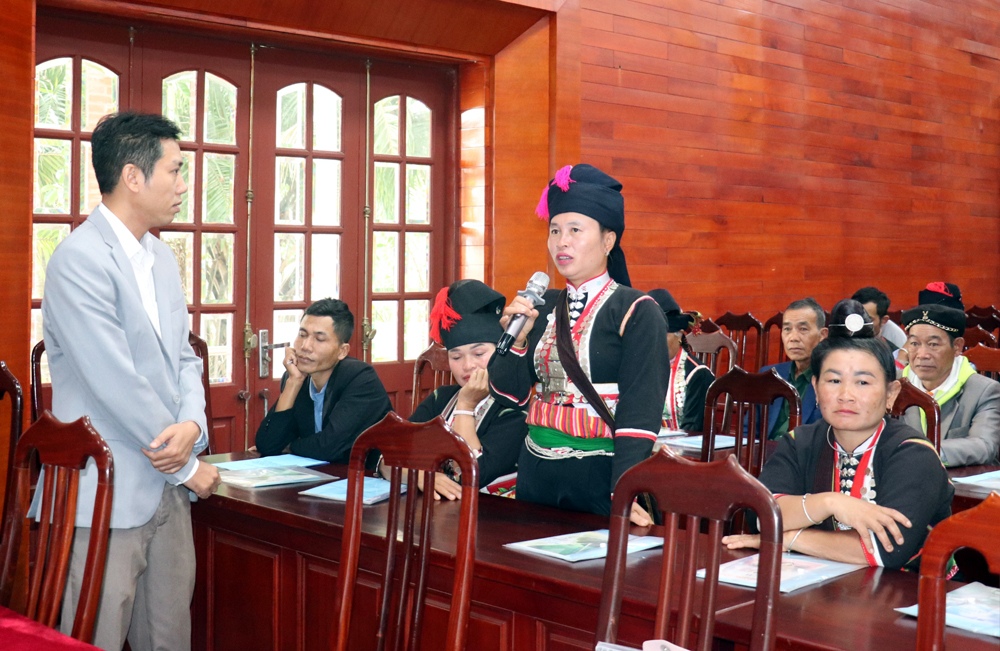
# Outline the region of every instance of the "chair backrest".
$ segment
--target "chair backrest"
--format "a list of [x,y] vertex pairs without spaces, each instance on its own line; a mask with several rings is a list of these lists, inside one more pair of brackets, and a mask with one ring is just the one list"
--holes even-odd
[[[358,564],[362,519],[362,496],[366,456],[372,449],[382,453],[384,466],[391,468],[391,484],[386,531],[386,566],[383,578],[377,650],[397,651],[403,648],[404,626],[409,618],[409,650],[414,651],[419,644],[422,625],[435,497],[434,490],[422,493],[422,511],[418,546],[414,546],[414,527],[417,503],[421,501],[421,494],[416,489],[417,470],[422,472],[424,487],[434,487],[434,475],[446,460],[452,460],[460,468],[462,492],[454,568],[454,579],[446,638],[446,651],[461,651],[464,646],[470,606],[475,547],[478,498],[478,466],[474,454],[465,441],[448,427],[440,416],[427,423],[413,425],[391,411],[384,419],[361,434],[353,445],[348,474],[348,487],[336,599],[336,622],[331,642],[334,651],[346,651],[349,636],[353,595]],[[403,570],[398,585],[394,582],[397,534],[403,468],[408,468],[406,507],[403,542]],[[407,598],[414,570],[417,578],[412,600]],[[411,618],[406,617],[408,600],[410,604]]]
[[[750,508],[757,514],[760,525],[761,539],[753,621],[749,647],[753,651],[772,649],[775,642],[775,611],[780,579],[780,558],[782,550],[782,522],[780,510],[770,491],[740,467],[733,457],[710,463],[689,462],[664,447],[648,458],[626,471],[616,485],[611,514],[610,530],[595,643],[604,642],[616,643],[622,598],[627,588],[625,584],[627,544],[632,501],[639,493],[651,493],[663,512],[664,540],[660,588],[652,638],[668,640],[685,648],[707,651],[712,647],[715,616],[715,601],[722,547],[723,524],[739,509]],[[693,623],[696,571],[702,567],[707,568],[699,617],[697,645],[688,646]],[[699,539],[703,519],[708,521],[708,539],[704,559],[699,561]],[[672,610],[671,601],[675,594],[679,597],[674,636],[667,637]],[[684,543],[679,545],[678,527],[680,514],[686,515]],[[678,591],[674,578],[675,565],[682,573]]]
[[892,322],[901,327],[902,327],[902,314],[903,310],[899,309],[895,310],[888,310],[887,315]]
[[981,344],[967,350],[964,356],[975,366],[978,373],[996,380],[1000,380],[1000,349],[993,347],[988,347]]
[[425,387],[423,381],[425,372],[429,369],[432,373],[432,385],[428,390],[434,390],[443,385],[452,383],[453,379],[450,369],[447,356],[447,349],[433,341],[432,344],[419,355],[414,364],[414,372],[411,405],[411,413],[413,413],[424,398]]
[[702,318],[697,324],[697,332],[704,334],[708,334],[721,331],[721,328],[710,318]]
[[10,415],[9,444],[4,465],[7,469],[3,506],[0,512],[0,519],[7,509],[13,498],[11,496],[13,484],[13,465],[16,446],[20,437],[23,425],[23,396],[21,386],[17,379],[9,370],[5,362],[0,360],[0,401],[7,395],[10,400]]
[[[762,373],[749,373],[738,367],[715,380],[709,388],[706,395],[705,431],[702,448],[702,462],[713,459],[717,435],[735,435],[736,443],[733,453],[742,467],[755,477],[759,475],[765,461],[768,436],[767,429],[771,407],[774,400],[784,398],[789,405],[789,432],[800,424],[801,399],[793,385],[779,376],[774,368]],[[720,396],[726,396],[727,404],[721,423],[716,405]]]
[[[746,368],[748,341],[752,339],[754,356],[752,363],[755,369],[761,367],[758,362],[760,355],[760,347],[762,331],[762,324],[750,313],[737,315],[728,311],[714,321],[728,331],[728,335],[734,342],[736,346],[736,353],[735,366]],[[751,332],[755,333],[751,339],[750,335]]]
[[1000,547],[995,543],[1000,536],[1000,492],[994,491],[983,502],[972,508],[956,514],[937,524],[927,536],[922,553],[919,584],[919,614],[917,626],[917,651],[944,651],[946,585],[950,559],[958,548],[969,547],[981,552],[993,574],[1000,574]]
[[982,318],[991,317],[991,316],[1000,318],[1000,311],[995,306],[991,305],[987,307],[981,307],[976,305],[966,310],[967,317],[975,317]]
[[[783,312],[779,312],[767,320],[764,324],[759,357],[758,355],[759,368],[769,364],[776,364],[781,363],[787,360],[782,341],[781,334],[783,323]],[[777,351],[775,355],[770,354],[773,349]],[[772,330],[777,330],[776,334],[772,336]],[[772,337],[775,341],[772,345]]]
[[728,351],[728,367],[722,372],[728,372],[734,365],[736,354],[736,346],[732,339],[720,331],[707,334],[692,335],[686,338],[692,353],[699,361],[710,369],[714,375],[718,376],[719,359],[720,353],[724,350]]
[[45,345],[44,340],[39,340],[32,349],[30,356],[30,372],[31,394],[30,415],[31,423],[36,422],[47,406],[43,404],[43,386],[41,374],[41,358],[45,351]]
[[11,605],[21,543],[21,534],[29,505],[31,457],[36,450],[44,472],[37,549],[29,568],[26,616],[50,627],[56,626],[65,586],[74,534],[80,471],[84,469],[90,457],[96,464],[97,486],[90,537],[78,606],[72,630],[72,637],[89,643],[92,638],[105,569],[113,489],[113,459],[111,450],[85,417],[71,423],[61,423],[46,410],[36,423],[29,427],[17,444],[14,465],[16,475],[15,498],[5,519],[0,540],[0,605]]
[[941,418],[940,407],[931,395],[917,388],[905,378],[900,379],[901,388],[900,392],[892,406],[890,413],[892,417],[901,418],[907,409],[913,406],[917,406],[923,411],[926,421],[926,436],[933,444],[936,450],[940,453],[941,429]]
[[982,327],[978,325],[974,327],[967,327],[963,336],[965,342],[963,351],[967,351],[977,345],[981,345],[993,348],[997,348],[998,345],[996,337]]
[[209,442],[205,452],[210,455],[214,453],[215,448],[214,425],[211,396],[211,390],[209,370],[209,354],[207,342],[194,333],[189,331],[189,343],[198,357],[202,359],[202,381],[205,397],[205,410]]

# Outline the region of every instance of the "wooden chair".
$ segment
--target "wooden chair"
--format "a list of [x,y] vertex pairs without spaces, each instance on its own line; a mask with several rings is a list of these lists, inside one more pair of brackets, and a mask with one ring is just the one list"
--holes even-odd
[[750,332],[754,332],[754,366],[753,370],[760,368],[759,360],[762,331],[762,324],[750,313],[737,315],[727,311],[725,314],[715,320],[718,325],[726,329],[728,335],[734,342],[736,346],[736,353],[735,366],[747,368],[746,362],[748,342]]
[[718,376],[719,359],[720,353],[724,350],[728,351],[728,366],[724,372],[728,371],[733,368],[736,355],[736,346],[732,339],[719,331],[706,334],[694,335],[686,338],[692,353],[699,361],[710,369],[714,375]]
[[9,447],[7,452],[5,465],[7,469],[6,485],[0,518],[8,510],[8,504],[12,503],[13,469],[13,463],[16,447],[21,434],[23,423],[23,396],[20,384],[16,378],[9,370],[5,362],[0,360],[0,400],[3,400],[4,396],[9,396],[10,405]]
[[21,535],[29,504],[31,458],[36,450],[44,472],[37,550],[31,563],[26,590],[26,616],[50,627],[56,626],[67,577],[75,525],[79,475],[91,457],[96,463],[97,489],[87,555],[80,596],[71,636],[87,643],[91,641],[104,576],[113,490],[113,460],[111,450],[85,417],[71,423],[61,423],[46,410],[36,423],[26,431],[17,445],[15,459],[15,495],[4,521],[0,543],[0,605],[10,606],[14,595],[14,584],[21,544]]
[[927,425],[926,436],[933,444],[936,450],[940,453],[941,429],[941,420],[940,407],[931,395],[917,388],[905,378],[900,378],[901,390],[891,408],[890,415],[895,418],[901,418],[907,409],[914,406],[919,407],[924,413]]
[[[686,460],[662,447],[649,458],[624,473],[615,488],[595,645],[599,642],[616,643],[622,598],[626,590],[626,559],[630,512],[633,498],[640,493],[652,493],[663,512],[664,530],[663,561],[659,595],[652,638],[665,639],[685,648],[702,651],[712,648],[723,525],[738,509],[749,508],[756,513],[760,522],[761,542],[753,620],[749,648],[753,651],[762,651],[774,648],[776,630],[775,613],[780,577],[780,559],[782,551],[782,521],[780,511],[770,491],[740,467],[732,456],[718,462],[700,463]],[[696,570],[706,567],[696,646],[688,646],[693,625]],[[707,520],[706,562],[698,561],[699,539],[703,520]],[[672,637],[668,637],[672,599],[677,594],[679,603]],[[684,542],[678,540],[679,513],[686,515]],[[675,584],[674,571],[678,563],[681,575],[679,590]]]
[[967,315],[967,330],[976,327],[980,327],[988,333],[993,334],[1000,330],[1000,317],[991,315],[984,317],[972,316]]
[[[206,453],[212,455],[215,448],[213,418],[209,374],[209,356],[207,343],[196,334],[189,332],[189,343],[203,363],[202,380],[206,405],[205,410],[208,429],[209,444]],[[44,340],[40,340],[32,349],[30,360],[31,366],[31,423],[37,422],[39,415],[50,406],[45,404],[41,374],[41,358],[45,350]]]
[[45,408],[43,400],[43,384],[41,374],[41,358],[45,351],[45,345],[44,340],[39,340],[32,349],[30,356],[30,372],[31,394],[30,415],[31,423],[36,422]]
[[966,310],[967,317],[975,317],[980,318],[995,317],[1000,318],[1000,311],[995,306],[991,305],[987,307],[981,307],[976,305]]
[[[706,395],[705,418],[706,425],[703,440],[701,461],[706,462],[712,459],[715,452],[715,437],[720,434],[735,435],[736,443],[733,453],[742,467],[755,477],[759,475],[765,461],[768,438],[767,427],[770,409],[774,400],[784,398],[789,403],[789,432],[800,424],[801,399],[793,385],[781,378],[773,368],[763,373],[749,373],[738,367],[716,379],[709,388]],[[721,396],[725,396],[727,404],[721,423],[718,418],[717,402]]]
[[963,351],[967,351],[974,346],[981,345],[993,348],[997,348],[997,338],[980,326],[967,327],[964,336],[965,343]]
[[994,347],[990,347],[980,344],[968,350],[965,355],[976,368],[978,373],[996,380],[1000,380],[1000,349]]
[[703,318],[698,323],[698,329],[701,334],[708,334],[721,331],[721,328],[710,318]]
[[[758,357],[759,364],[758,369],[770,364],[777,364],[788,360],[784,350],[781,335],[783,320],[783,312],[779,312],[770,318],[764,323],[760,349],[760,353]],[[775,349],[778,351],[773,360],[770,353],[771,349],[772,329],[777,329]]]
[[428,390],[433,390],[443,385],[454,383],[447,357],[447,349],[434,341],[430,346],[419,355],[414,364],[414,371],[411,404],[411,415],[425,397],[423,382],[425,371],[429,369],[432,375],[432,385]]
[[[409,649],[416,649],[420,641],[427,585],[428,565],[435,500],[433,491],[421,494],[416,489],[418,471],[423,471],[423,486],[434,486],[434,473],[450,458],[460,468],[462,492],[454,566],[454,578],[445,645],[446,651],[462,651],[464,645],[469,614],[475,550],[478,498],[478,464],[472,451],[463,439],[446,426],[441,416],[423,424],[408,423],[391,411],[384,419],[361,434],[353,446],[348,473],[348,487],[336,598],[336,623],[331,640],[334,651],[346,651],[349,636],[354,588],[357,573],[362,522],[362,494],[366,456],[375,448],[382,454],[384,465],[391,468],[391,494],[388,506],[385,571],[383,575],[377,648],[398,651],[402,648],[404,627],[409,620]],[[403,467],[408,469],[408,490],[404,523],[402,576],[397,584],[394,580],[398,521]],[[414,547],[414,527],[417,503],[423,501],[418,547]],[[417,575],[412,599],[407,598],[414,571]],[[407,619],[407,600],[411,613]]]
[[192,347],[196,355],[201,358],[203,367],[202,372],[202,381],[205,397],[205,411],[209,442],[204,454],[212,455],[215,449],[214,424],[212,408],[210,377],[209,372],[209,354],[207,342],[194,333],[189,331],[189,343]]
[[896,310],[889,310],[886,315],[889,316],[890,321],[894,322],[898,326],[902,327],[902,309]]
[[946,586],[949,561],[956,550],[964,547],[973,548],[983,555],[992,573],[1000,573],[1000,548],[995,544],[1000,535],[1000,492],[994,491],[981,503],[975,507],[956,514],[941,522],[930,531],[923,547],[919,583],[919,610],[916,651],[944,651]]

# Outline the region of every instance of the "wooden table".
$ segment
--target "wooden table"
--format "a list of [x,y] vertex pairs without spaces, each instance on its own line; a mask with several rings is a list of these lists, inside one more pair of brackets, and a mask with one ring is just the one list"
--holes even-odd
[[0,650],[9,651],[98,651],[96,647],[74,639],[14,612],[0,605]]
[[[344,509],[340,503],[297,495],[312,483],[293,486],[246,490],[224,485],[215,497],[192,505],[198,566],[193,622],[194,650],[325,649],[330,629]],[[505,549],[504,543],[570,532],[607,528],[607,518],[553,509],[481,494],[468,649],[526,651],[592,649],[603,571],[603,559],[572,564]],[[779,626],[780,643],[810,649],[808,618],[835,617],[840,621],[863,612],[856,607],[855,584],[867,574],[859,572],[816,588],[782,596],[779,616],[790,627]],[[364,649],[363,641],[373,639],[384,552],[385,504],[366,507],[351,637]],[[435,636],[446,623],[458,505],[446,503],[436,506],[424,649],[441,648]],[[650,550],[629,556],[620,641],[638,646],[651,633],[658,585],[660,550]],[[753,590],[721,584],[717,606],[721,623],[716,637],[741,642],[749,635]],[[903,617],[890,608],[917,603],[917,576],[887,571],[878,584],[889,586],[879,593],[894,596],[885,606],[869,595],[870,620],[894,622]],[[879,651],[913,648],[915,627],[899,624],[902,633],[896,642],[883,644]],[[344,477],[345,467],[319,466],[317,470]],[[831,640],[826,648],[858,649],[846,638],[839,647]],[[800,612],[801,599],[821,601],[806,612]],[[209,457],[209,462],[247,457],[235,454]]]
[[[955,493],[952,505],[952,512],[956,513],[976,506],[988,497],[991,491],[983,487],[954,481]],[[952,479],[980,474],[1000,470],[1000,465],[980,465],[948,469],[948,475]]]

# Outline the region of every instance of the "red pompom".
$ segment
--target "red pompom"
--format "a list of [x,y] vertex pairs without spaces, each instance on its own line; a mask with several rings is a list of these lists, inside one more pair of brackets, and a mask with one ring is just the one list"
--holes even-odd
[[448,297],[449,287],[445,286],[439,291],[436,297],[434,305],[430,313],[430,338],[435,342],[440,344],[442,343],[440,331],[442,329],[450,331],[454,324],[461,320],[461,315],[454,310]]
[[576,181],[570,178],[570,176],[573,166],[567,165],[557,171],[554,181],[554,184],[559,186],[563,192],[567,192],[569,189],[569,184]]
[[929,283],[926,288],[928,290],[943,294],[950,297],[953,297],[953,295],[949,290],[944,282],[936,282],[932,283]]

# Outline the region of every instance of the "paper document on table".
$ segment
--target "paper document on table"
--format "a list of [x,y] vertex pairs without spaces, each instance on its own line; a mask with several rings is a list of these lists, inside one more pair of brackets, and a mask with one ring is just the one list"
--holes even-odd
[[240,470],[269,468],[308,467],[330,463],[323,460],[313,459],[292,454],[283,454],[274,456],[264,457],[234,461],[224,462],[214,464],[219,470]]
[[258,488],[335,479],[333,476],[310,469],[298,467],[290,467],[288,468],[255,468],[231,470],[224,469],[219,471],[220,479],[224,483],[243,488]]
[[1000,490],[1000,470],[963,477],[952,478],[952,482],[956,482],[970,484],[996,490]]
[[[505,544],[505,547],[521,551],[526,551],[572,562],[604,558],[608,552],[608,529],[564,534],[545,538]],[[663,538],[658,536],[638,536],[630,535],[627,554],[656,547],[663,545]]]
[[[370,505],[388,499],[390,495],[391,482],[384,479],[367,477],[363,483],[363,504]],[[348,480],[344,479],[332,483],[319,486],[301,492],[299,494],[314,497],[319,497],[336,501],[347,501]],[[401,484],[401,492],[406,493],[406,484]]]
[[[1000,588],[989,587],[975,581],[946,594],[945,625],[977,633],[1000,637]],[[905,608],[896,608],[897,611],[907,615],[918,616],[919,604]]]
[[662,640],[651,640],[643,642],[642,649],[605,642],[599,642],[595,648],[595,651],[687,651],[686,649],[666,641]]
[[[780,592],[789,592],[858,570],[867,566],[836,562],[795,553],[781,554],[781,571]],[[720,565],[719,582],[748,587],[756,587],[759,558],[759,554],[755,554]],[[706,570],[702,569],[696,574],[700,578],[704,578]]]
[[[701,435],[665,439],[663,443],[668,446],[691,450],[701,450],[703,438]],[[735,437],[726,435],[715,435],[715,450],[731,449],[735,447]]]

